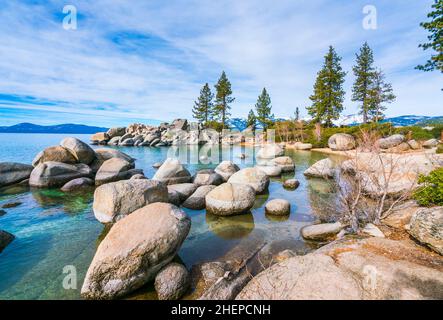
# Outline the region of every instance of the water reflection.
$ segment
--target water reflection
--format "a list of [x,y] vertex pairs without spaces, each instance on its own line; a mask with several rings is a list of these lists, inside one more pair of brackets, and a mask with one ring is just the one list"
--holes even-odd
[[217,216],[206,212],[206,221],[209,230],[219,237],[223,239],[238,239],[243,238],[249,235],[253,230],[255,225],[254,222],[254,218],[251,213],[233,216],[227,217],[223,217]]

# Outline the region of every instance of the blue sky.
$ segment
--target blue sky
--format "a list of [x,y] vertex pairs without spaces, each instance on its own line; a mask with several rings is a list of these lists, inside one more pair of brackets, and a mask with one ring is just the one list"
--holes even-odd
[[[333,45],[342,57],[343,68],[347,71],[345,114],[355,113],[358,107],[350,100],[353,77],[351,70],[357,50],[367,40],[375,53],[375,64],[384,70],[398,98],[386,111],[389,116],[409,114],[428,115],[443,115],[442,91],[443,77],[440,72],[424,73],[413,68],[426,60],[430,54],[417,47],[426,39],[426,33],[419,25],[426,17],[433,0],[409,1],[402,0],[344,1],[304,0],[160,1],[12,1],[0,0],[0,125],[11,125],[20,122],[31,122],[39,124],[76,123],[105,126],[124,125],[134,122],[149,122],[153,120],[169,120],[180,117],[191,118],[191,107],[205,81],[214,85],[223,69],[231,81],[236,100],[232,105],[232,116],[246,116],[264,86],[270,94],[275,115],[281,117],[292,116],[298,105],[304,117],[314,81],[329,45]],[[77,30],[65,30],[62,25],[63,7],[68,4],[74,5],[78,12]],[[365,30],[362,25],[364,17],[363,8],[369,4],[377,8],[377,30]]]

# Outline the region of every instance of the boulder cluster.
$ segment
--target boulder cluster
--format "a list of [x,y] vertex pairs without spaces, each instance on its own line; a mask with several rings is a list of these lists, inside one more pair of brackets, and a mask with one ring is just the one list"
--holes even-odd
[[152,126],[138,123],[132,124],[127,127],[117,127],[109,129],[107,132],[99,132],[91,136],[90,140],[93,145],[134,146],[157,147],[176,145],[183,145],[222,144],[230,145],[237,144],[244,142],[253,142],[256,140],[252,128],[248,128],[241,132],[233,132],[229,131],[221,133],[211,129],[206,129],[199,125],[190,123],[185,119],[177,119],[170,123],[162,123],[158,126]]

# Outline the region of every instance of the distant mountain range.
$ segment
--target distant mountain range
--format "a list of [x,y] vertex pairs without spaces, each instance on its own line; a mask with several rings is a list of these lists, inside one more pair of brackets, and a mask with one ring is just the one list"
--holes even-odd
[[63,134],[92,134],[98,132],[103,132],[108,130],[108,128],[91,126],[82,125],[76,124],[64,124],[48,126],[43,126],[30,123],[21,123],[16,125],[10,126],[0,126],[0,133],[40,133]]
[[[386,118],[381,122],[387,123],[391,123],[395,126],[409,126],[413,125],[420,126],[425,126],[439,124],[443,124],[443,116],[438,116],[432,117],[428,116],[406,115],[401,116]],[[363,122],[362,115],[352,114],[351,115],[343,116],[338,120],[334,124],[338,126],[345,125],[351,126],[353,125],[357,125]]]

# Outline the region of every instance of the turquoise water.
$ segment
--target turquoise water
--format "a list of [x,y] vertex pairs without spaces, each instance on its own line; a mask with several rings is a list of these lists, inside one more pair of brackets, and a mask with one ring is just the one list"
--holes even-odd
[[[78,299],[84,276],[98,244],[107,231],[94,217],[92,210],[93,192],[79,195],[65,194],[58,190],[31,190],[22,186],[0,190],[0,207],[7,203],[16,202],[22,203],[15,208],[5,209],[7,213],[0,217],[0,228],[14,234],[16,238],[0,255],[0,299]],[[251,214],[232,217],[216,217],[208,214],[203,210],[197,211],[184,209],[192,219],[192,228],[179,253],[179,257],[189,269],[196,263],[214,260],[222,256],[242,241],[259,233],[266,241],[279,240],[287,240],[289,246],[293,245],[297,251],[306,252],[312,249],[312,245],[303,241],[300,236],[300,229],[316,220],[323,212],[319,200],[328,201],[329,185],[321,180],[306,180],[302,172],[313,163],[326,156],[312,152],[287,150],[287,154],[293,158],[296,164],[296,172],[277,179],[272,179],[269,189],[269,194],[258,196]],[[69,135],[32,134],[0,134],[0,162],[10,161],[30,163],[36,154],[46,147],[58,144],[60,140]],[[151,177],[155,171],[152,167],[153,163],[164,160],[168,152],[168,148],[124,147],[118,149],[137,159],[136,167],[144,170],[146,176]],[[291,202],[291,216],[282,218],[276,218],[265,215],[264,210],[265,201],[281,197]],[[75,266],[77,273],[77,289],[64,289],[62,284],[65,276],[62,269],[68,265]],[[237,155],[250,150],[240,147],[220,149],[221,158],[238,160]],[[302,183],[296,191],[284,190],[281,182],[294,176]],[[210,168],[215,166],[200,164],[195,164],[187,166],[191,173],[203,168]],[[74,135],[84,141],[88,141],[89,135]],[[151,289],[147,286],[144,297],[150,297]],[[240,163],[240,167],[252,166],[250,164]]]

